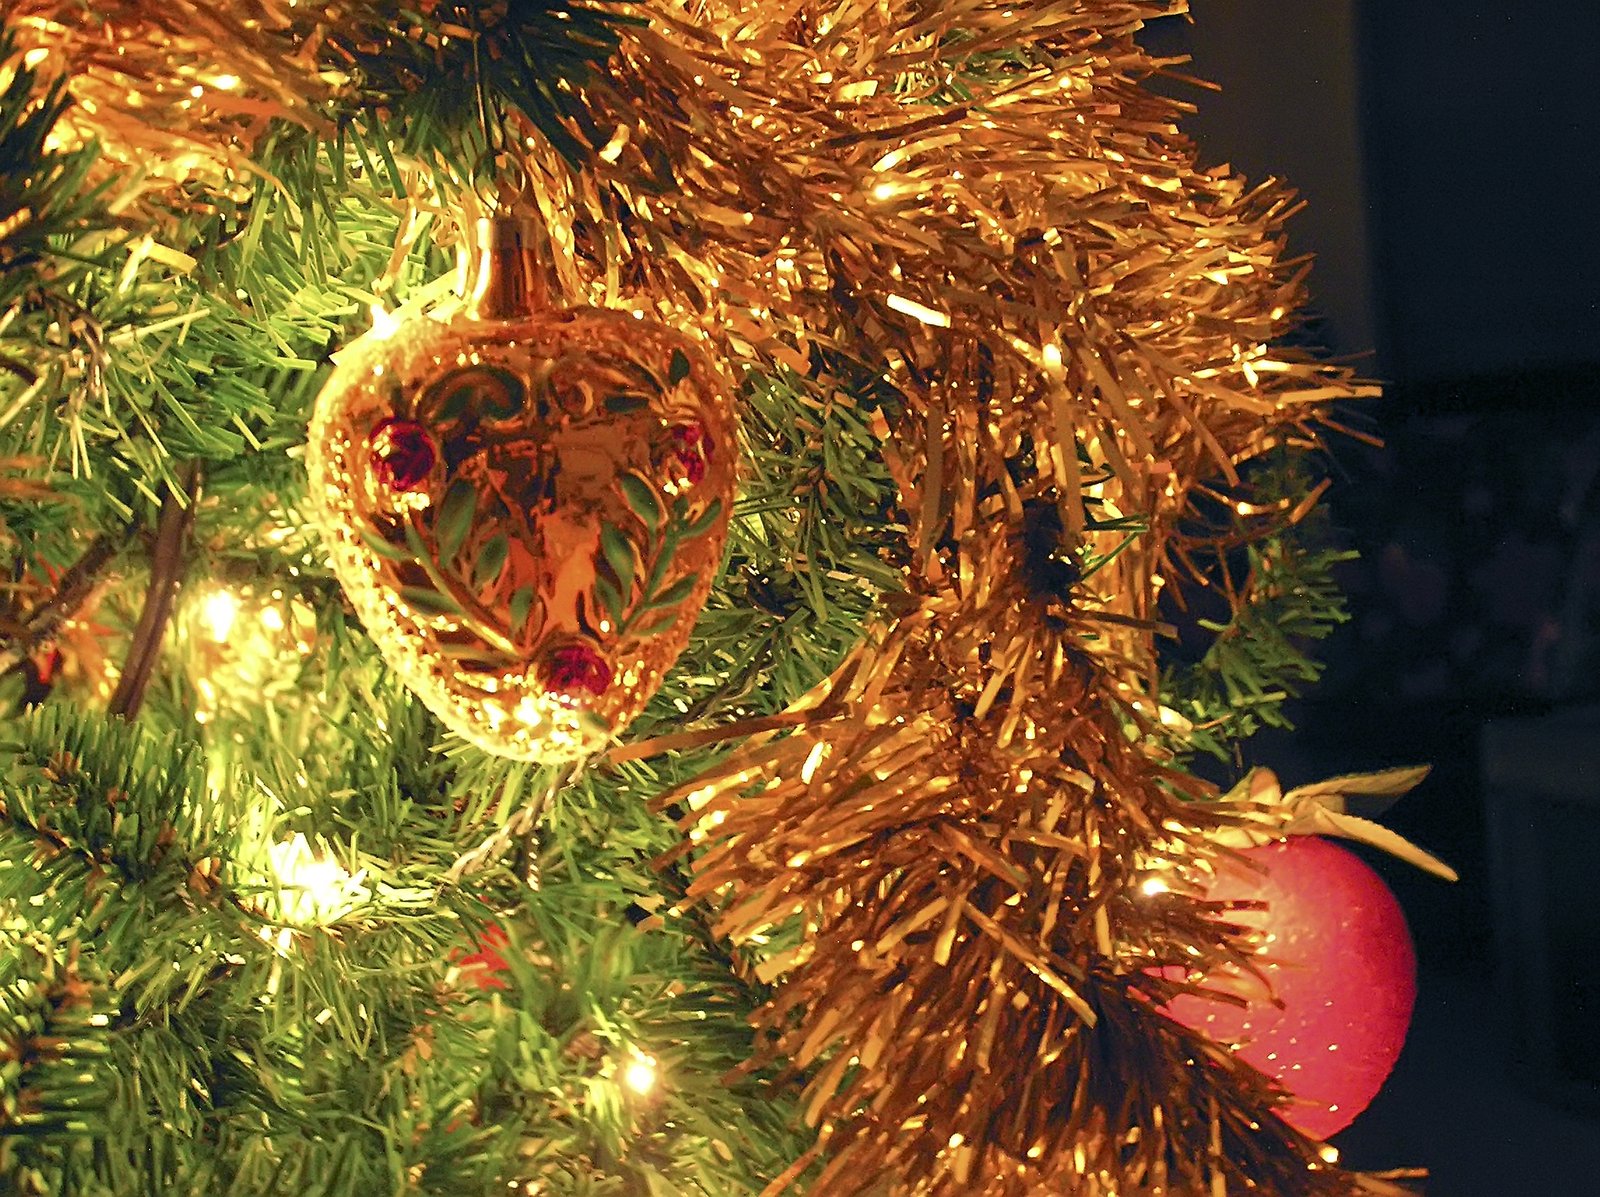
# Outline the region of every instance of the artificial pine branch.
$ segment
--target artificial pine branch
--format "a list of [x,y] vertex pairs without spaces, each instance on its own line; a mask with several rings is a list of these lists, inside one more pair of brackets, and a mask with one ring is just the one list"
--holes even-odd
[[93,539],[80,557],[61,576],[51,596],[37,605],[18,620],[19,628],[0,649],[0,677],[22,667],[34,654],[48,647],[60,626],[74,616],[104,579],[106,573],[133,539],[133,525],[127,525],[118,536],[101,533]]

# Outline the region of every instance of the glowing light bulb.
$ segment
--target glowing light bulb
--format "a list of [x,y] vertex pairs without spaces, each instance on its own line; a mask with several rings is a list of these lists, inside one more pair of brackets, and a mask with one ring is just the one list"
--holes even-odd
[[1171,891],[1170,887],[1164,879],[1158,876],[1151,876],[1140,884],[1140,891],[1147,896],[1154,896]]
[[657,1081],[657,1064],[654,1057],[641,1053],[636,1053],[626,1066],[623,1073],[623,1080],[627,1087],[644,1096],[652,1091]]
[[201,616],[204,625],[211,638],[219,644],[228,640],[241,605],[237,595],[227,590],[217,590],[208,595],[203,602]]
[[278,891],[273,906],[283,922],[304,926],[332,922],[350,911],[369,895],[364,885],[365,869],[353,876],[337,862],[317,852],[303,834],[297,832],[290,839],[275,843],[268,848],[269,860]]

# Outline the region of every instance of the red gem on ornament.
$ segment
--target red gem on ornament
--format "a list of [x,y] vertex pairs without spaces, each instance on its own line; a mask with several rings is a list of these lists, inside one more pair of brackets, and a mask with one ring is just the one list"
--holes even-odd
[[671,461],[676,467],[680,478],[691,486],[698,485],[705,477],[712,452],[711,443],[703,427],[697,423],[673,425],[668,431]]
[[613,667],[590,645],[579,643],[564,645],[554,650],[546,659],[543,675],[546,690],[552,694],[575,697],[581,693],[598,698],[607,691],[613,678]]
[[438,452],[431,436],[423,426],[413,421],[393,418],[383,421],[374,428],[368,439],[371,467],[379,482],[387,488],[402,491],[415,491],[425,483],[438,459]]

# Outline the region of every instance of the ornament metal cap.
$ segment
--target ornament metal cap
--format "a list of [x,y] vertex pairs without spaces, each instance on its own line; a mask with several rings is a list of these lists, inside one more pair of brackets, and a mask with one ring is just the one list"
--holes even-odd
[[542,225],[531,213],[513,211],[479,219],[476,224],[475,257],[468,295],[468,311],[473,318],[482,320],[511,319],[544,309],[548,303],[548,287],[541,250],[546,235]]

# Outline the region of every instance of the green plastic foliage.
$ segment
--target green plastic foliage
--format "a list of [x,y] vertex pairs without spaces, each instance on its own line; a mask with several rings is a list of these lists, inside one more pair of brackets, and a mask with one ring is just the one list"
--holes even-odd
[[[1228,619],[1198,619],[1196,628],[1206,644],[1200,657],[1190,664],[1169,666],[1163,673],[1164,702],[1191,724],[1178,733],[1173,747],[1185,755],[1204,753],[1224,761],[1236,758],[1242,742],[1263,727],[1292,728],[1286,705],[1321,677],[1324,664],[1312,654],[1315,646],[1349,618],[1345,598],[1335,579],[1336,567],[1356,555],[1340,547],[1326,511],[1318,507],[1301,520],[1236,551],[1230,563],[1241,598]],[[1251,501],[1263,506],[1308,494],[1311,484],[1310,464],[1303,455],[1284,450],[1252,483]],[[1249,517],[1228,516],[1235,525]]]
[[[292,746],[260,744],[253,776],[219,769],[194,741],[51,705],[0,732],[0,901],[11,968],[3,998],[23,1068],[4,1073],[0,1192],[330,1194],[497,1192],[534,1181],[557,1193],[749,1193],[795,1153],[787,1101],[761,1078],[723,1084],[748,1051],[747,1014],[757,997],[694,925],[635,926],[639,903],[661,893],[647,861],[671,842],[671,830],[648,814],[640,793],[579,784],[559,803],[533,856],[475,876],[472,894],[440,884],[446,868],[482,831],[455,818],[455,796],[499,779],[426,751],[433,730],[418,707],[381,680],[321,743],[323,759],[296,758]],[[282,926],[260,866],[265,846],[280,842],[299,828],[362,880],[362,894],[321,925]],[[453,965],[494,920],[506,927],[506,968],[492,991]],[[627,1084],[627,1064],[643,1055],[657,1061],[659,1089],[640,1095]],[[542,879],[537,895],[525,890],[528,864]],[[76,1007],[55,995],[73,978]]]

